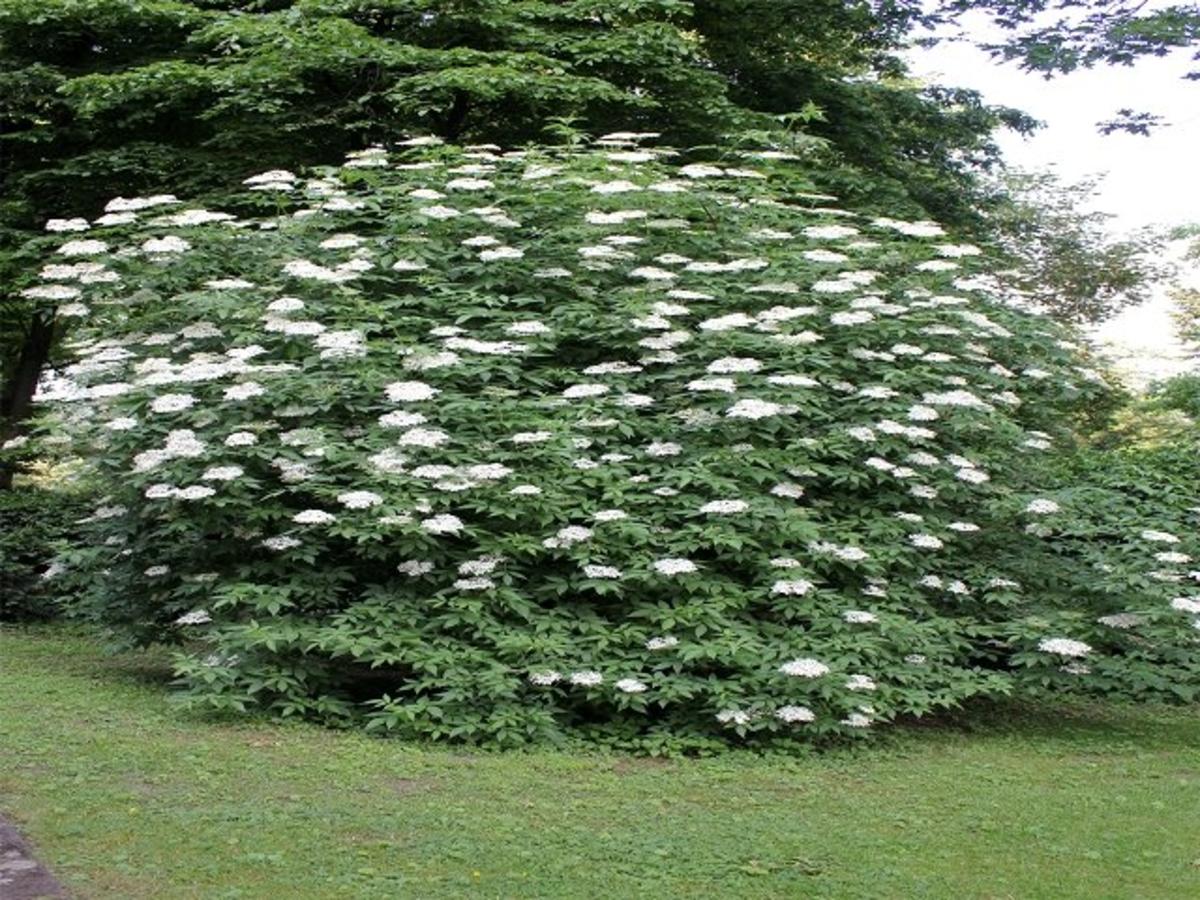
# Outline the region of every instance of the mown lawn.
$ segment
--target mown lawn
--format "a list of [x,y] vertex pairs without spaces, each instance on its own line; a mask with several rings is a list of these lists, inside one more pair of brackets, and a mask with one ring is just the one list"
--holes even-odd
[[719,759],[662,761],[548,752],[506,755],[424,747],[301,726],[220,723],[180,714],[167,702],[160,665],[150,656],[104,657],[87,635],[62,629],[0,630],[0,812],[16,821],[59,877],[81,897],[128,898],[668,898],[1178,898],[1200,897],[1200,711],[1154,709],[1013,711],[903,733],[879,747],[812,758],[764,758],[738,752]]

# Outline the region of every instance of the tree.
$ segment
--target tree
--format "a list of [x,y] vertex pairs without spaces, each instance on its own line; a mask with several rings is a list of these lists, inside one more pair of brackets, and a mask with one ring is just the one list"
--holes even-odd
[[[1185,346],[1193,358],[1200,358],[1200,289],[1186,283],[1178,283],[1170,290],[1170,296],[1174,306],[1172,317],[1177,337]],[[1169,234],[1172,241],[1183,241],[1183,256],[1185,264],[1193,266],[1200,262],[1200,224],[1177,227]],[[1194,379],[1194,376],[1182,376],[1186,379]]]
[[[908,3],[884,0],[879,5],[885,8],[897,6],[925,26],[953,27],[964,13],[982,13],[992,25],[1008,33],[1002,41],[975,41],[999,60],[1015,61],[1026,71],[1041,73],[1048,78],[1099,65],[1133,65],[1140,57],[1163,57],[1172,52],[1195,47],[1200,40],[1200,6],[1188,3],[1163,6],[1139,0],[1100,0],[1084,3],[1073,0],[997,0],[982,3],[969,0],[945,0],[921,16]],[[1108,134],[1118,131],[1146,135],[1165,118],[1152,112],[1125,108],[1117,111],[1114,118],[1097,124],[1102,133]],[[1184,76],[1191,81],[1200,78],[1200,70],[1193,70]],[[950,39],[972,40],[971,36],[960,31]],[[926,43],[935,44],[939,38],[927,38]],[[1191,57],[1200,61],[1200,50]]]
[[1176,335],[1194,357],[1200,356],[1200,290],[1193,288],[1179,287],[1171,291],[1170,295],[1175,307],[1172,314]]
[[1113,238],[1106,227],[1110,215],[1085,208],[1095,193],[1096,180],[1067,183],[1053,172],[1036,173],[1008,170],[995,186],[996,198],[986,212],[988,232],[1012,264],[998,272],[998,277],[1018,295],[1062,321],[1081,324],[1098,322],[1146,299],[1151,284],[1166,275],[1166,267],[1155,260],[1162,249],[1162,239],[1147,228],[1125,238]]
[[895,214],[932,216],[945,225],[978,233],[983,223],[979,212],[989,198],[981,188],[979,174],[998,168],[1002,161],[993,133],[1004,127],[1028,134],[1038,123],[1015,109],[984,104],[976,92],[951,87],[922,85],[909,78],[899,54],[910,30],[924,19],[918,6],[846,4],[836,0],[815,3],[797,0],[697,0],[694,26],[702,37],[705,54],[728,79],[731,99],[740,106],[782,117],[808,108],[814,112],[804,123],[807,132],[828,141],[829,157],[819,176],[829,190],[861,206]]

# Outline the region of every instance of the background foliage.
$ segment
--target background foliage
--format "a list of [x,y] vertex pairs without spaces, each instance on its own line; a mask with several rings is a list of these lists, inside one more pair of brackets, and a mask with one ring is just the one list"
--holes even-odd
[[48,589],[44,576],[53,557],[68,550],[80,537],[82,530],[78,522],[88,514],[93,505],[93,498],[65,491],[26,487],[18,490],[0,492],[0,622],[49,618],[57,614],[58,608],[53,592]]

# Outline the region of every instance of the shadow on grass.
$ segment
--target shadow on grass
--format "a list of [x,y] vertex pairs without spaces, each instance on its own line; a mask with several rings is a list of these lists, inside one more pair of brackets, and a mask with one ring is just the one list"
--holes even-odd
[[1134,745],[1141,749],[1166,751],[1194,749],[1200,741],[1200,708],[1190,705],[1108,703],[1079,698],[1066,701],[1050,702],[975,699],[960,709],[916,719],[903,719],[897,723],[897,731],[904,739],[919,740],[928,736],[1010,739],[1060,745],[1075,745],[1088,750]]
[[[904,754],[924,746],[952,744],[978,738],[1043,744],[1049,749],[1076,749],[1083,753],[1134,749],[1164,752],[1195,749],[1200,743],[1200,707],[1184,705],[1106,703],[1075,698],[1056,702],[1021,701],[1008,699],[976,699],[957,710],[934,713],[920,718],[905,717],[867,741],[834,744],[819,750],[806,742],[791,749],[752,750],[752,755],[857,757],[862,753],[897,751]],[[0,635],[20,640],[7,651],[30,666],[46,670],[46,674],[75,676],[147,691],[169,701],[172,681],[171,648],[162,646],[134,650],[115,648],[96,630],[76,624],[0,625]],[[252,727],[280,724],[295,725],[294,719],[282,723],[264,713],[187,709],[176,705],[175,712],[182,720],[216,725]],[[602,750],[588,743],[571,748],[584,753]],[[487,752],[472,746],[471,752]]]
[[171,650],[163,645],[142,649],[132,649],[116,646],[97,630],[79,624],[47,623],[2,623],[0,627],[0,635],[21,641],[19,645],[14,645],[7,650],[14,658],[19,657],[28,664],[43,667],[54,674],[98,678],[116,684],[122,683],[161,689],[173,679],[170,658]]

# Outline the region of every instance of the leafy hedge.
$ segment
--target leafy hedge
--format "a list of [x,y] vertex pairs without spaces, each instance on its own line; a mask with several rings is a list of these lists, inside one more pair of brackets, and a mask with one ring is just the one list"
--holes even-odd
[[[1108,395],[1065,331],[1006,302],[986,275],[987,257],[930,223],[859,217],[814,191],[800,162],[779,152],[731,153],[717,164],[678,165],[668,150],[638,148],[636,135],[613,135],[591,147],[504,152],[419,141],[357,154],[344,167],[306,176],[264,172],[222,213],[187,208],[171,197],[116,200],[102,220],[50,223],[72,235],[48,237],[43,283],[28,288],[80,320],[79,365],[42,391],[112,497],[91,515],[92,541],[63,559],[83,594],[77,610],[145,641],[171,636],[187,643],[177,667],[191,701],[220,709],[263,708],[423,736],[509,745],[581,735],[649,750],[860,735],[874,723],[954,705],[973,695],[1081,688],[1140,693],[1165,655],[1163,678],[1193,685],[1200,670],[1191,599],[1170,605],[1176,582],[1143,578],[1137,628],[1100,624],[1124,599],[1043,570],[1047,536],[1081,527],[1088,506],[1044,481],[1048,455],[1072,446],[1071,422]],[[1165,539],[1123,524],[1118,564],[1143,571]]]
[[[1200,517],[1200,435],[1194,427],[1180,429],[1168,444],[1083,450],[1056,458],[1049,476],[1060,486],[1055,495],[1071,513],[1039,527],[1040,551],[1026,562],[1030,577],[1072,598],[1076,605],[1074,633],[1091,642],[1101,642],[1113,627],[1129,633],[1120,657],[1096,666],[1085,684],[1088,692],[1146,699],[1195,701],[1200,694],[1196,670],[1197,631],[1182,641],[1163,640],[1162,625],[1184,624],[1200,629],[1200,606],[1195,597],[1200,576],[1193,554]],[[1105,612],[1097,619],[1091,615],[1097,609]]]

